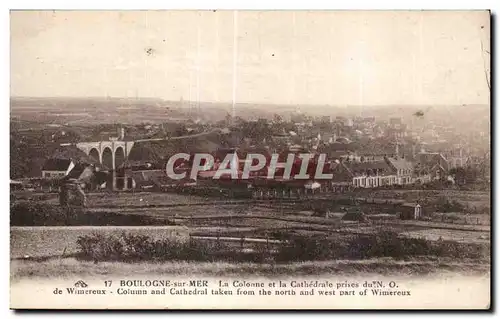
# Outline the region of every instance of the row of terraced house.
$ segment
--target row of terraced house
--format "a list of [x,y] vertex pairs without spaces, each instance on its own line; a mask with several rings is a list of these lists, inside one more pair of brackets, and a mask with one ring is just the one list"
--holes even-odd
[[396,185],[405,185],[417,183],[427,183],[433,180],[446,178],[448,169],[448,165],[446,160],[440,153],[422,153],[417,155],[417,162],[411,162],[402,157],[394,156],[377,156],[369,157],[361,160],[357,159],[345,159],[336,163],[332,170],[334,174],[333,181],[341,183],[350,182],[354,188],[371,188]]

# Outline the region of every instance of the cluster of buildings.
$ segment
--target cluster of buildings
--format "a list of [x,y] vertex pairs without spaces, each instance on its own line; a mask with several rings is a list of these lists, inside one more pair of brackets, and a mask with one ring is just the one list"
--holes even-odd
[[[437,180],[450,180],[450,169],[476,164],[481,161],[465,153],[460,146],[450,147],[445,151],[426,151],[426,144],[417,139],[400,118],[392,118],[388,121],[377,121],[374,117],[362,118],[333,117],[325,116],[313,120],[309,117],[297,116],[288,123],[265,123],[271,133],[260,139],[242,135],[242,124],[231,128],[206,130],[196,134],[196,128],[187,128],[188,134],[178,137],[133,139],[127,138],[125,129],[121,127],[105,141],[88,142],[61,146],[53,157],[47,160],[42,168],[42,180],[79,180],[88,191],[105,188],[116,190],[144,190],[193,189],[198,188],[247,192],[251,190],[256,197],[283,196],[319,191],[342,191],[358,188],[392,187],[427,183]],[[241,174],[247,153],[260,153],[268,160],[265,166],[245,180],[230,178],[213,179],[215,169],[199,172],[197,176],[176,180],[166,175],[166,164],[169,158],[178,153],[203,153],[212,155],[217,166],[230,154],[237,160],[231,162]],[[294,179],[300,165],[294,168],[290,178],[283,178],[283,174],[278,169],[273,179],[267,178],[271,154],[278,154],[281,162],[285,161],[289,155],[307,152],[317,159],[319,154],[326,154],[324,173],[333,174],[330,180],[316,180],[313,173],[309,179]],[[192,164],[192,158],[175,169],[189,171]],[[315,166],[314,159],[310,165]]]
[[[277,151],[266,147],[231,147],[228,142],[231,133],[217,131],[181,139],[136,141],[121,163],[115,165],[91,156],[78,148],[78,144],[63,146],[57,156],[47,160],[42,169],[42,177],[46,179],[80,180],[88,190],[107,188],[118,190],[146,190],[159,189],[163,190],[184,188],[196,186],[205,188],[228,189],[245,191],[252,190],[255,196],[262,196],[279,193],[283,196],[317,191],[342,191],[358,188],[390,187],[396,185],[408,185],[416,183],[426,183],[433,180],[446,178],[450,167],[443,155],[438,153],[419,153],[414,162],[396,153],[380,155],[360,155],[353,151],[344,152],[341,147],[330,153],[326,152],[326,161],[323,172],[332,174],[332,180],[316,180],[313,172],[308,180],[294,178],[300,168],[300,163],[293,167],[290,178],[283,178],[283,171],[277,168],[274,179],[267,178],[270,158]],[[200,171],[194,179],[189,176],[180,180],[175,180],[166,175],[166,163],[170,157],[180,152],[189,154],[202,153],[211,154],[215,161],[215,167],[207,171]],[[260,153],[268,160],[265,166],[245,180],[230,178],[213,179],[216,168],[228,155],[237,159],[231,163],[241,175],[247,153]],[[299,145],[292,145],[279,151],[279,162],[285,162],[289,154],[298,154],[307,151],[313,154],[315,159],[325,148],[307,150]],[[183,163],[175,169],[190,171],[192,163],[192,158],[187,163]],[[340,138],[329,145],[342,145],[347,146],[351,143],[345,138]],[[313,159],[309,165],[314,166],[316,162]]]

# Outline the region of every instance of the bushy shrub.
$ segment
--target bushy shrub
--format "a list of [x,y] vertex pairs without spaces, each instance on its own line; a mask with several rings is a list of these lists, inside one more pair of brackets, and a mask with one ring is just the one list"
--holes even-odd
[[126,252],[127,248],[122,241],[118,238],[114,236],[105,236],[99,233],[95,233],[91,235],[79,236],[77,243],[81,251],[82,255],[87,256],[94,260],[102,260],[106,259],[111,260],[117,260]]
[[325,237],[312,237],[298,236],[285,242],[279,249],[276,258],[277,261],[294,261],[317,260],[325,260],[334,258],[340,254],[345,248],[341,246],[341,244]]
[[153,240],[147,236],[123,233],[119,235],[105,236],[97,233],[79,237],[77,243],[80,249],[80,256],[84,259],[88,259],[96,261],[115,260],[129,262],[146,260],[151,261],[179,260],[196,261],[212,261],[221,260],[235,262],[247,261],[256,262],[263,262],[271,258],[278,262],[287,262],[344,259],[363,259],[381,257],[391,257],[397,259],[419,256],[427,256],[480,259],[489,256],[490,247],[486,244],[461,243],[449,241],[431,241],[420,238],[401,237],[396,232],[384,231],[377,234],[369,234],[353,235],[345,237],[341,240],[320,236],[313,237],[299,236],[286,240],[278,248],[276,254],[272,254],[270,248],[265,245],[256,246],[252,252],[244,253],[235,247],[231,247],[217,241],[183,241],[172,238]]
[[206,261],[214,259],[215,253],[224,247],[216,247],[216,243],[182,241],[169,238],[158,240],[153,240],[148,236],[123,233],[119,235],[111,235],[105,236],[98,233],[94,233],[90,235],[79,236],[77,242],[80,252],[80,256],[84,259],[89,259],[97,261],[111,260],[130,261],[153,260],[191,260]]
[[467,210],[468,208],[467,206],[461,203],[454,199],[450,200],[446,198],[440,197],[435,205],[435,207],[436,211],[445,213],[454,212],[463,212]]
[[430,255],[449,257],[461,258],[480,259],[486,256],[490,256],[490,246],[486,244],[476,244],[462,243],[447,241],[437,241],[432,243],[429,252]]
[[280,248],[276,260],[283,261],[318,260],[337,259],[363,259],[379,257],[390,257],[398,259],[417,256],[455,257],[458,258],[471,258],[475,259],[489,256],[489,250],[488,245],[467,243],[461,243],[450,241],[432,241],[421,238],[411,238],[400,236],[397,233],[389,231],[383,231],[377,234],[366,234],[354,235],[344,241],[334,240],[330,238],[325,238],[297,237],[289,241]]
[[361,235],[351,241],[349,247],[350,257],[364,258],[379,257],[385,257],[402,258],[408,256],[424,255],[428,253],[429,246],[428,241],[422,239],[402,237],[399,237],[397,233],[385,231],[375,235]]

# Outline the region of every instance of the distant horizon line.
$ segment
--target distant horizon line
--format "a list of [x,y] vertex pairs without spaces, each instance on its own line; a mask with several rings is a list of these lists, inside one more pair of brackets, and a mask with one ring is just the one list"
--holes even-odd
[[[39,96],[11,95],[9,99],[99,99],[104,100],[108,99],[111,100],[115,99],[130,100],[157,100],[165,102],[185,103],[187,102],[195,104],[199,103],[212,104],[225,104],[232,105],[233,101],[204,101],[182,100],[176,100],[157,97],[149,97],[145,96],[141,97],[130,97],[108,96]],[[346,107],[356,107],[373,106],[377,107],[402,106],[406,106],[410,107],[414,106],[455,106],[459,105],[466,106],[470,105],[483,106],[488,106],[492,104],[476,103],[448,104],[405,104],[394,103],[382,104],[326,104],[318,103],[314,104],[296,103],[292,104],[261,102],[235,102],[235,105],[252,105],[250,104],[259,105],[269,105],[292,106],[323,106]]]

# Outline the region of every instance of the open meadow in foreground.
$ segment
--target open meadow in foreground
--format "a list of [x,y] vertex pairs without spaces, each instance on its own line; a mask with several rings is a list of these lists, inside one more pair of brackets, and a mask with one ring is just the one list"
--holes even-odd
[[[237,200],[164,193],[129,193],[101,194],[95,193],[88,196],[89,208],[75,212],[68,220],[57,204],[57,198],[46,194],[31,207],[34,202],[25,197],[16,199],[13,204],[22,206],[11,208],[11,271],[13,278],[28,276],[51,276],[57,274],[144,272],[165,273],[236,274],[240,275],[258,273],[265,275],[358,272],[413,274],[452,272],[483,274],[489,273],[490,235],[490,223],[446,222],[442,218],[414,221],[396,219],[385,211],[383,215],[371,209],[364,220],[344,220],[344,215],[349,206],[335,204],[329,199],[314,200],[306,199],[291,201],[267,200]],[[192,246],[180,247],[186,251],[171,258],[158,254],[158,249],[169,250],[173,242],[190,242],[191,246],[194,240],[197,251],[190,253]],[[115,241],[137,251],[143,250],[146,257],[141,256],[132,258],[121,250],[105,254],[107,245],[115,245]],[[135,236],[152,247],[139,247],[123,243],[127,236]],[[486,193],[474,192],[474,194],[462,194],[468,201],[471,195],[484,206],[488,204]],[[445,194],[434,191],[427,198],[440,198]],[[389,190],[374,194],[383,198],[391,196]],[[86,239],[86,256],[82,256],[82,237]],[[191,254],[198,256],[198,260],[184,260]],[[460,215],[471,215],[466,212],[447,212]],[[480,218],[489,219],[489,214],[482,214]],[[365,251],[361,255],[350,251]],[[319,255],[311,251],[325,251]],[[23,225],[26,220],[35,223]],[[26,212],[22,205],[29,205]],[[236,250],[242,255],[233,255]]]

